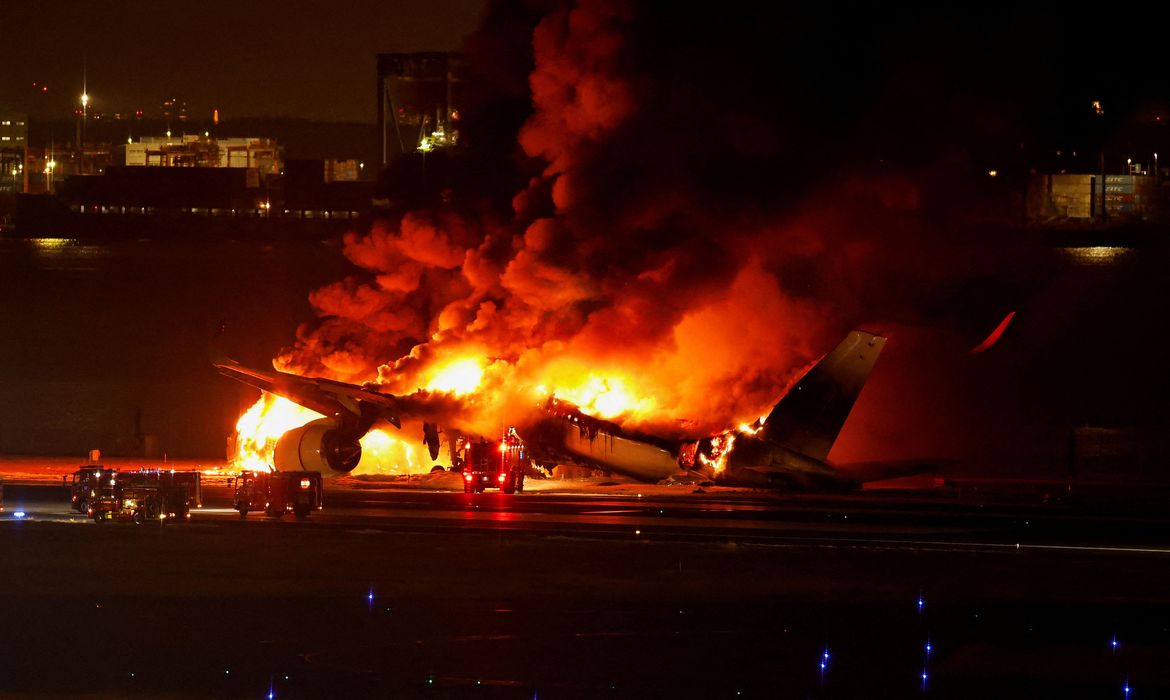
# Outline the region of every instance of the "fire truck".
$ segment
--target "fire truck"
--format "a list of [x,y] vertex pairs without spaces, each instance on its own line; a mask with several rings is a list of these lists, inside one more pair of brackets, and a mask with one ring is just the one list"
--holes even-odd
[[87,513],[91,499],[96,496],[97,489],[104,483],[108,483],[115,470],[111,468],[106,468],[100,465],[86,465],[78,468],[71,476],[71,480],[66,482],[70,492],[70,503],[73,510],[80,513]]
[[134,471],[124,471],[118,472],[118,478],[128,485],[179,487],[185,489],[186,493],[188,510],[202,507],[202,474],[196,470],[174,470],[142,468]]
[[130,486],[161,486],[184,488],[187,500],[187,509],[202,507],[201,473],[193,470],[183,471],[144,468],[132,471],[120,471],[98,465],[88,465],[77,468],[68,484],[70,491],[70,501],[72,509],[78,512],[88,513],[90,501],[113,481],[123,487]]
[[313,511],[322,509],[322,477],[321,472],[297,471],[264,472],[248,471],[234,477],[231,484],[234,495],[234,506],[243,520],[250,511],[263,511],[268,517],[279,518],[290,511],[299,520],[303,520]]
[[188,490],[186,486],[169,484],[164,481],[148,482],[141,479],[122,480],[116,473],[96,485],[91,491],[87,503],[87,515],[97,523],[115,520],[128,520],[140,525],[149,522],[184,522],[190,518]]
[[530,460],[522,440],[513,428],[509,428],[498,445],[482,440],[457,443],[452,465],[463,472],[465,493],[480,493],[489,488],[498,488],[505,494],[523,492],[525,471]]

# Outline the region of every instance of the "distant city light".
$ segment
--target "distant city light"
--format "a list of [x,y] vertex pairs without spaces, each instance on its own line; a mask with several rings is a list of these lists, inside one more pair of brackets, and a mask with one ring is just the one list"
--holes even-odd
[[80,98],[83,109],[86,108],[89,102],[89,97],[87,93],[83,93]]
[[989,169],[987,173],[989,177],[993,178],[997,177],[998,173],[998,171],[994,169]]
[[1098,100],[1093,100],[1091,104],[1093,110],[1096,115],[1103,115],[1103,108],[1101,102]]

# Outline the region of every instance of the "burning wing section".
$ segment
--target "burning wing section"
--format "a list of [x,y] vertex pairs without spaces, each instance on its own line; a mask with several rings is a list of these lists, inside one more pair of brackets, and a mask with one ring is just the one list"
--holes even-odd
[[400,409],[395,397],[364,387],[323,379],[302,377],[276,371],[265,371],[246,367],[228,358],[216,357],[212,363],[221,374],[264,391],[280,396],[326,416],[286,433],[278,441],[274,456],[276,468],[281,471],[292,470],[319,471],[327,473],[348,473],[356,467],[361,458],[360,440],[378,419],[383,419],[400,428]]

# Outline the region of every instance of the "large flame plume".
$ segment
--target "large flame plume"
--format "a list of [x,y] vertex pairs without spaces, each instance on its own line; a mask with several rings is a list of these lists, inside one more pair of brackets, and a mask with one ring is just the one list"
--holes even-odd
[[[277,441],[286,432],[324,416],[278,396],[265,392],[239,419],[236,426],[235,452],[231,459],[232,467],[239,470],[264,471],[273,469],[273,455]],[[408,474],[429,471],[437,462],[431,460],[425,450],[382,429],[373,429],[361,439],[362,458],[355,472],[359,474]]]
[[[705,62],[722,60],[638,15],[643,10],[621,0],[583,0],[555,10],[534,26],[529,84],[531,112],[514,138],[526,157],[542,166],[514,196],[508,214],[484,204],[471,190],[378,221],[367,231],[346,234],[342,249],[358,273],[310,294],[319,319],[298,329],[296,342],[274,361],[282,371],[359,383],[376,380],[387,393],[442,399],[450,409],[443,420],[488,436],[524,416],[551,394],[572,401],[587,413],[636,429],[681,437],[709,437],[766,412],[797,374],[850,328],[921,294],[945,266],[923,263],[938,258],[941,236],[924,235],[919,187],[897,172],[839,178],[825,195],[790,192],[794,175],[783,176],[786,115],[778,97],[755,101],[721,87],[750,57],[717,71]],[[403,450],[393,469],[423,469],[429,466]],[[676,77],[707,76],[711,84],[682,85]],[[471,47],[493,44],[489,27]],[[725,458],[735,440],[729,433],[721,453]]]

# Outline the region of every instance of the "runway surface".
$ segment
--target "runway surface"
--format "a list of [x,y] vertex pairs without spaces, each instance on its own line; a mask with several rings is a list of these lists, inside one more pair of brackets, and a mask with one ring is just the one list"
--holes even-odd
[[791,495],[763,493],[694,493],[695,488],[608,494],[599,486],[507,496],[365,486],[328,489],[325,508],[304,522],[234,513],[226,488],[211,479],[190,523],[153,527],[94,523],[68,511],[62,487],[7,485],[0,527],[0,619],[9,633],[0,637],[0,693],[7,697],[135,696],[142,697],[473,697],[477,698],[710,697],[1117,697],[1127,678],[1139,698],[1170,693],[1170,524],[1157,509],[930,494]]
[[[480,494],[351,484],[327,488],[324,509],[313,514],[307,524],[322,527],[372,527],[393,531],[428,532],[510,532],[593,538],[639,538],[652,540],[734,542],[761,544],[815,544],[928,549],[1058,549],[1092,552],[1124,551],[1153,555],[1170,554],[1170,509],[1160,508],[1156,501],[1143,507],[1042,501],[1033,498],[1017,500],[924,493],[815,495],[754,492],[711,493],[702,488],[682,487],[665,494],[661,487],[646,486],[641,493],[604,494],[605,488],[571,485],[558,492],[555,485],[540,492],[508,495],[493,491]],[[68,510],[66,489],[57,485],[8,485],[8,518],[16,510],[35,520],[82,523],[87,519]],[[193,511],[192,519],[201,524],[240,520],[224,478],[205,478],[202,507]],[[249,521],[269,521],[262,513],[250,513]]]

